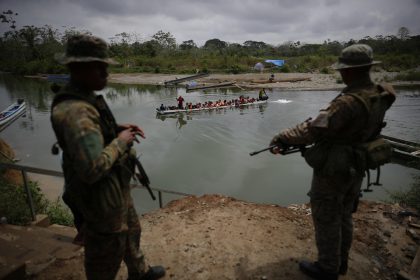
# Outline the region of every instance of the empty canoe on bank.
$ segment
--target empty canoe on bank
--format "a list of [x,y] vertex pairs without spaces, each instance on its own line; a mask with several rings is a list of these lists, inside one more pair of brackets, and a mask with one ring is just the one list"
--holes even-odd
[[237,82],[235,81],[233,82],[228,82],[215,84],[199,86],[191,87],[187,87],[187,93],[188,91],[199,90],[204,89],[217,88],[225,87],[234,85]]
[[411,163],[420,164],[420,144],[418,143],[412,142],[397,138],[384,135],[382,135],[383,138],[390,142],[390,143],[394,149],[393,154],[393,156],[401,161],[406,161],[404,162]]
[[164,82],[165,86],[171,85],[175,85],[182,82],[187,81],[204,77],[209,76],[209,73],[201,73],[194,75],[185,77],[183,78],[178,78],[173,80],[167,81]]
[[312,79],[309,77],[303,77],[301,78],[296,78],[282,79],[270,81],[268,80],[253,80],[252,83],[262,84],[271,83],[289,82],[309,81]]

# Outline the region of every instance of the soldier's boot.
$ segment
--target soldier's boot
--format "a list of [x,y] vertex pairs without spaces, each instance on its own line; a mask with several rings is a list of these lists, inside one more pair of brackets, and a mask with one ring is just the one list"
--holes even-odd
[[148,270],[140,279],[141,280],[157,280],[165,276],[165,272],[166,274],[164,267],[160,266],[150,266]]
[[306,261],[301,261],[299,264],[299,269],[305,274],[309,276],[314,279],[323,280],[337,280],[338,278],[338,274],[336,273],[331,273],[327,272],[323,269],[320,266],[317,262],[314,263]]
[[347,274],[348,266],[348,260],[343,260],[342,259],[341,264],[339,268],[339,274],[341,275],[345,275]]

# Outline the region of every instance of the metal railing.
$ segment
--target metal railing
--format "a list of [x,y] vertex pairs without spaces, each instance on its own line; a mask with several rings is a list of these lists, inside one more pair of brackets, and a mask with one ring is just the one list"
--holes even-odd
[[[31,173],[50,176],[57,177],[64,177],[63,173],[59,171],[50,170],[28,166],[20,165],[13,163],[4,163],[0,162],[0,168],[19,170],[21,172],[23,180],[23,186],[25,190],[27,197],[27,202],[30,209],[32,221],[36,221],[36,215],[31,191],[29,187],[27,173]],[[159,207],[162,208],[163,206],[163,194],[171,194],[181,196],[190,196],[194,195],[181,192],[151,187],[151,190],[158,192],[158,197]],[[131,187],[136,188],[146,189],[145,187],[139,184],[131,184]]]

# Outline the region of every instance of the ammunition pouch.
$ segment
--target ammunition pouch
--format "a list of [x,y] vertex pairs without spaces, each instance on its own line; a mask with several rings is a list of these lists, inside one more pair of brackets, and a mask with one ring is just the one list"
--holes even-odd
[[329,150],[331,145],[329,143],[325,142],[320,142],[311,147],[306,150],[305,149],[304,157],[307,164],[316,170],[318,170],[322,169],[326,162],[328,158],[328,156]]
[[393,149],[389,142],[382,138],[378,138],[374,140],[361,145],[361,149],[364,151],[366,160],[366,167],[369,169],[376,169],[382,165],[391,161]]

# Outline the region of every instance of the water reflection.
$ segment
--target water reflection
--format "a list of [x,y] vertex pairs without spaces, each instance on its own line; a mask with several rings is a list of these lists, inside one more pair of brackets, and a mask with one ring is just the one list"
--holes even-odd
[[176,126],[179,130],[180,129],[185,125],[187,124],[187,120],[191,120],[194,118],[190,115],[189,115],[182,113],[177,113],[179,114],[164,115],[156,114],[156,118],[162,120],[160,121],[164,121],[167,119],[175,119],[176,121]]

